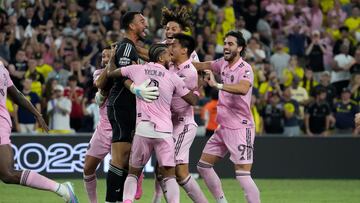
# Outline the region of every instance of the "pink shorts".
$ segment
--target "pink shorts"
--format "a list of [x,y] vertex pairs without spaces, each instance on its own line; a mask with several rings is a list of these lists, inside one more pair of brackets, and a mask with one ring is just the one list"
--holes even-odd
[[90,141],[88,149],[86,155],[87,155],[98,158],[102,160],[109,152],[110,154],[111,149],[112,131],[97,127]]
[[193,142],[196,135],[197,130],[197,126],[193,124],[182,124],[174,126],[173,136],[175,140],[175,158],[176,164],[188,164],[189,162],[189,154],[190,148]]
[[220,157],[224,157],[230,151],[230,160],[235,164],[253,164],[253,153],[254,149],[253,145],[255,136],[255,128],[231,129],[220,126],[220,128],[216,129],[212,137],[208,141],[202,153],[213,155]]
[[8,122],[0,116],[0,145],[7,145],[11,143],[10,139],[11,129],[11,128]]
[[174,142],[173,137],[163,138],[150,138],[138,135],[135,135],[133,141],[131,150],[130,161],[130,165],[135,168],[143,168],[150,158],[154,150],[158,161],[160,166],[164,166],[175,167],[174,148]]

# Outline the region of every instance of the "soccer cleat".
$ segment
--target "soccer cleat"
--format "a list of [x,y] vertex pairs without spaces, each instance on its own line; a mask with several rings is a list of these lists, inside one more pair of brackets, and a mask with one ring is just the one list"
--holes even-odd
[[63,185],[67,188],[68,194],[68,195],[66,198],[64,195],[63,199],[64,199],[66,203],[78,203],[78,200],[74,192],[73,186],[72,183],[68,182],[63,183],[61,184]]
[[141,198],[143,192],[142,189],[142,183],[144,178],[144,174],[142,172],[138,180],[137,184],[137,188],[135,196],[135,199],[138,200]]

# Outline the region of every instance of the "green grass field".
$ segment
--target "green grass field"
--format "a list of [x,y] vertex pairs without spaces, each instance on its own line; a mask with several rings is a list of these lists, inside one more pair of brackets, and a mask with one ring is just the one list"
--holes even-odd
[[[261,198],[263,203],[360,203],[360,180],[278,180],[267,180],[259,179],[255,180],[261,192]],[[59,203],[64,202],[54,194],[48,192],[40,191],[19,186],[11,185],[6,185],[0,182],[0,203]],[[223,187],[229,203],[245,203],[243,194],[237,182],[231,179],[225,179],[223,182]],[[144,193],[142,199],[138,203],[150,203],[153,192],[153,180],[147,178],[144,182]],[[88,202],[86,194],[83,186],[82,179],[70,180],[75,184],[76,192],[81,203]],[[105,181],[102,179],[98,181],[98,194],[99,202],[104,202],[105,188]],[[214,202],[210,194],[207,190],[202,180],[199,181],[210,202]],[[186,203],[191,202],[183,191],[181,191],[181,202]]]

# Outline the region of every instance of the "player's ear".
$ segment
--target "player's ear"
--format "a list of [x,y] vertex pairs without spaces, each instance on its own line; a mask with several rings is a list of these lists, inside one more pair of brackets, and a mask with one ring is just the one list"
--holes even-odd
[[242,46],[238,46],[237,50],[238,54],[239,52],[240,54],[243,49],[243,47]]

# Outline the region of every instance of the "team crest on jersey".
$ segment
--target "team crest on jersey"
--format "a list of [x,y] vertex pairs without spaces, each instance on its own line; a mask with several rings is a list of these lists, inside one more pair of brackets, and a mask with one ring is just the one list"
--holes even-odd
[[242,62],[237,66],[240,68],[244,67],[244,63]]
[[251,73],[250,70],[246,70],[244,76],[242,77],[246,78],[249,78]]

